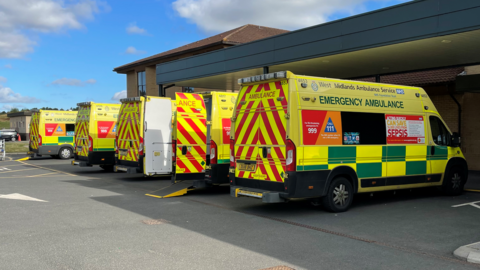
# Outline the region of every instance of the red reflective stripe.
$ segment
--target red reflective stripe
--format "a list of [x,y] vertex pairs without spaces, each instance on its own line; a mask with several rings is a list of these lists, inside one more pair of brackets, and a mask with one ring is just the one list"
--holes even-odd
[[188,99],[184,93],[175,93],[182,99]]
[[200,146],[193,146],[195,150],[196,150],[198,154],[204,158],[206,158],[206,154],[202,147]]
[[[261,114],[263,121],[263,123],[267,132],[268,136],[270,139],[273,145],[278,145],[277,141],[274,134],[271,126],[268,120],[267,114],[266,112],[262,112]],[[261,129],[259,127],[260,133],[263,133]]]
[[248,95],[253,88],[253,85],[250,85],[245,92],[245,93],[242,97],[242,98],[239,102],[238,104],[236,110],[238,110],[236,111],[241,110],[242,105],[243,106],[240,102],[243,101],[245,101],[246,96]]
[[190,152],[186,152],[188,153],[185,155],[187,158],[195,168],[196,168],[197,172],[202,172],[203,168],[203,167]]
[[248,110],[252,107],[255,102],[254,101],[250,101],[248,105],[247,103],[247,107],[245,111],[242,115],[238,126],[241,127],[237,130],[236,128],[235,133],[235,138],[238,139],[238,137],[241,131],[244,127],[244,124],[245,122],[248,117]]
[[[286,135],[286,130],[284,124],[281,119],[279,114],[277,110],[271,112],[274,118],[275,122],[281,137],[283,140],[282,144],[284,144],[284,142]],[[268,104],[272,107],[275,107],[274,101],[271,99],[267,101],[270,103]]]
[[184,118],[184,119],[191,128],[192,126],[192,128],[200,139],[201,139],[203,143],[206,143],[206,134],[200,130],[200,128],[194,123],[192,119],[188,118]]
[[185,113],[185,111],[183,107],[177,107],[177,111],[180,112]]
[[186,173],[190,173],[191,172],[188,168],[183,162],[183,161],[180,160],[180,158],[177,158],[177,162],[176,160],[177,167],[182,168],[184,168]]
[[177,121],[178,131],[180,131],[180,133],[184,136],[187,141],[187,143],[192,144],[197,144],[196,142],[185,129],[180,123],[180,122]]

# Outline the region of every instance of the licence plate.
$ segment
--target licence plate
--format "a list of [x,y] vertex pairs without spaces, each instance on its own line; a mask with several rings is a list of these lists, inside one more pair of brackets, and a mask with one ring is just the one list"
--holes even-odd
[[251,197],[260,198],[264,197],[263,196],[263,194],[261,193],[254,192],[242,190],[238,189],[237,192],[237,196],[240,195]]
[[82,146],[77,146],[77,150],[78,152],[82,152],[82,148],[83,150]]
[[251,163],[253,164],[242,163],[238,163],[238,167],[237,167],[239,170],[246,171],[254,172],[255,170],[255,165],[257,164]]
[[124,149],[120,149],[119,151],[119,155],[122,156],[126,156],[128,154],[128,150]]

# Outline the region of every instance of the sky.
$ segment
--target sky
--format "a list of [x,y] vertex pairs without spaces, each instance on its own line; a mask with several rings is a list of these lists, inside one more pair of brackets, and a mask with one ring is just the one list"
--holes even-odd
[[409,0],[228,0],[138,0],[134,1],[114,0],[0,0],[0,111],[8,111],[12,108],[34,108],[48,107],[68,109],[80,102],[88,101],[114,103],[126,96],[126,75],[114,73],[113,68],[211,36],[247,24],[252,24],[289,30],[295,30],[398,4]]

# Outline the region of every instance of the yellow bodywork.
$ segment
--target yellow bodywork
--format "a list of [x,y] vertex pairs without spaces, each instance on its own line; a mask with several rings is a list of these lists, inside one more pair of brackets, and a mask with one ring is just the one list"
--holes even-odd
[[[30,125],[30,150],[39,150],[40,147],[45,146],[58,146],[67,144],[73,146],[74,142],[75,121],[77,115],[77,111],[62,111],[40,110],[33,113]],[[52,152],[52,155],[57,154]]]
[[93,141],[92,149],[94,152],[99,151],[115,151],[114,147],[116,132],[116,124],[120,108],[120,104],[113,104],[89,102],[79,106],[79,110],[76,121],[75,138],[75,147],[76,145],[75,153],[79,156],[88,157],[89,149],[89,136]]
[[[296,172],[321,171],[331,170],[339,166],[347,166],[352,168],[358,176],[358,192],[367,192],[441,185],[448,160],[455,157],[465,159],[460,148],[436,145],[430,128],[430,117],[437,117],[446,126],[423,88],[303,76],[299,76],[287,71],[285,78],[274,79],[243,84],[239,94],[233,118],[235,124],[232,136],[235,140],[236,178],[245,178],[260,181],[284,182],[286,178],[286,140],[291,140],[296,148]],[[345,122],[341,116],[351,112],[383,114],[387,129],[386,144],[360,144],[363,135],[348,130],[342,131],[342,126]],[[413,184],[405,183],[376,186],[379,179],[411,176],[425,176],[426,182]],[[437,181],[431,181],[430,175],[437,176]],[[364,187],[360,183],[364,179],[368,180]],[[405,133],[408,127],[409,134]]]

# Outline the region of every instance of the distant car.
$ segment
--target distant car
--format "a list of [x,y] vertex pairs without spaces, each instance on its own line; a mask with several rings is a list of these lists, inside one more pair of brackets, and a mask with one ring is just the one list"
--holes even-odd
[[18,135],[17,131],[12,129],[2,129],[4,130],[0,130],[0,139],[5,139],[7,141],[17,141]]

